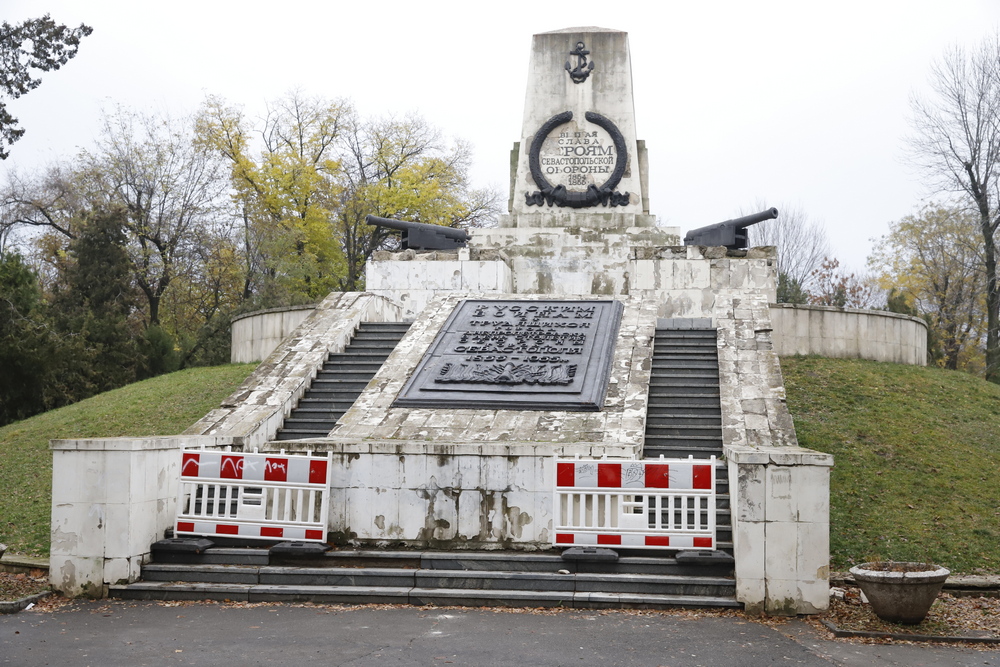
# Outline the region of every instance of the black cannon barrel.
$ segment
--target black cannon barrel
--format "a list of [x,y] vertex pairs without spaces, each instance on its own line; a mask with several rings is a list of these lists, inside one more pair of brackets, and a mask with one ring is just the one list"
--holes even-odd
[[773,207],[758,213],[699,228],[688,232],[684,240],[684,245],[724,246],[730,249],[744,249],[748,247],[747,228],[754,224],[778,217],[778,210]]
[[430,224],[404,221],[370,215],[366,215],[366,223],[372,226],[384,227],[402,231],[402,243],[403,249],[444,250],[465,247],[467,242],[471,237],[465,230]]

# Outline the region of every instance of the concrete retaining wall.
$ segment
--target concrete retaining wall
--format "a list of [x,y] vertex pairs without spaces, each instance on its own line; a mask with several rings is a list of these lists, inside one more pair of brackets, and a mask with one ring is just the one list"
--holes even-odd
[[238,316],[232,320],[231,335],[231,363],[245,363],[262,361],[316,308],[316,304],[310,304],[257,311]]
[[775,351],[779,356],[806,355],[810,354],[833,358],[856,358],[913,365],[926,365],[927,351],[927,326],[923,319],[890,312],[819,306],[784,304],[771,304],[770,308],[773,327],[772,338]]
[[[890,312],[791,304],[770,304],[770,313],[773,329],[771,337],[777,356],[812,355],[834,358],[856,358],[913,365],[926,365],[927,351],[927,325],[922,319]],[[240,316],[233,321],[231,362],[236,363],[260,362],[316,308],[312,305],[258,311]],[[430,297],[425,297],[419,304],[421,309]]]

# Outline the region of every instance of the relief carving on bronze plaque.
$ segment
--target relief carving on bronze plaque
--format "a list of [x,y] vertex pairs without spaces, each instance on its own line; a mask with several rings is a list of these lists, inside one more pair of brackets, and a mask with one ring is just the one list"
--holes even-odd
[[397,407],[482,408],[544,410],[598,411],[603,407],[623,305],[613,300],[576,301],[464,300],[458,304],[393,405]]

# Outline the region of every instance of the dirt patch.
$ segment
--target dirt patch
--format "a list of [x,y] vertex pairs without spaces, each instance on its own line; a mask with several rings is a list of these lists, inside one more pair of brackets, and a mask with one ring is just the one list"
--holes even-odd
[[991,597],[955,597],[943,592],[934,603],[924,621],[917,625],[906,625],[890,623],[879,619],[873,612],[870,605],[862,602],[859,589],[846,588],[843,599],[831,599],[830,610],[813,618],[818,628],[826,629],[818,623],[824,619],[834,624],[838,629],[859,632],[887,633],[898,635],[982,638],[1000,638],[1000,599]]
[[28,573],[12,573],[0,572],[0,601],[14,601],[38,593],[49,590],[49,585],[47,572],[43,570],[33,570]]

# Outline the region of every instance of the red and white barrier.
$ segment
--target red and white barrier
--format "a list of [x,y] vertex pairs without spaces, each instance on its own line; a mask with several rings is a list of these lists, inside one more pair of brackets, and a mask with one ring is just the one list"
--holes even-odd
[[615,546],[623,548],[670,549],[716,549],[715,457],[707,460],[673,459],[618,461],[573,459],[556,461],[554,544],[558,546]]
[[272,540],[325,541],[329,510],[329,481],[331,469],[331,456],[242,453],[202,450],[182,450],[182,466],[175,534],[232,537]]

